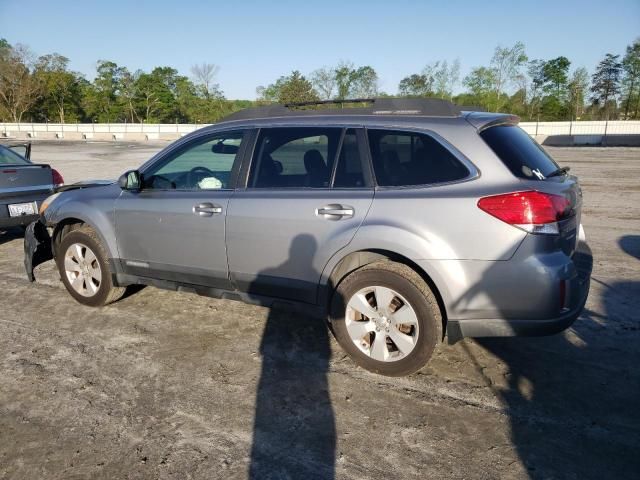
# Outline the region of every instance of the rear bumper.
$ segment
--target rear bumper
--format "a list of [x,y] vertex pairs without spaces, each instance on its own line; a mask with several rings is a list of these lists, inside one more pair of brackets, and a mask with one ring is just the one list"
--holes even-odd
[[25,215],[17,217],[0,217],[0,228],[7,228],[21,226],[26,226],[33,222],[38,220],[39,215]]
[[8,205],[12,204],[23,203],[36,202],[37,207],[39,208],[41,204],[51,193],[49,192],[44,192],[42,193],[34,193],[15,195],[11,197],[3,197],[0,201],[0,228],[6,228],[18,226],[26,226],[39,219],[39,215],[26,215],[18,217],[10,217],[9,212]]
[[479,319],[465,319],[449,320],[447,324],[447,337],[450,344],[455,343],[465,337],[498,337],[521,336],[544,336],[559,333],[572,325],[584,308],[589,292],[593,260],[591,251],[586,243],[581,243],[580,247],[575,253],[572,260],[578,274],[570,282],[568,293],[568,306],[557,317],[542,319],[509,319],[501,318]]

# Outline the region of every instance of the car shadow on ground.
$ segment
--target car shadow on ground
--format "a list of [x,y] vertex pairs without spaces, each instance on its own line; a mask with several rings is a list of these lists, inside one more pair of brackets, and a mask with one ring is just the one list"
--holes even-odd
[[19,228],[13,227],[15,228],[0,229],[0,245],[7,243],[13,240],[23,238],[24,236],[24,230],[18,227]]
[[[330,356],[329,332],[325,320],[294,314],[274,308],[270,311],[262,337],[260,348],[262,364],[257,393],[249,474],[250,479],[289,478],[311,478],[334,479],[335,471],[336,429],[333,409],[328,388],[327,374]],[[282,266],[261,272],[254,284],[287,268],[286,263],[298,264],[312,259],[317,249],[316,241],[309,235],[299,235],[291,242],[288,260]],[[254,291],[253,284],[248,291]]]
[[[603,289],[603,314],[586,308],[568,333],[542,338],[496,338],[476,339],[477,343],[504,363],[508,371],[502,384],[497,384],[491,374],[487,374],[481,359],[476,359],[467,346],[463,346],[490,388],[503,403],[510,422],[512,443],[530,478],[598,478],[633,478],[640,469],[638,446],[640,442],[640,379],[638,343],[640,339],[640,281],[606,283],[592,277],[592,288]],[[628,236],[619,240],[620,247],[637,258],[640,247],[640,236]]]

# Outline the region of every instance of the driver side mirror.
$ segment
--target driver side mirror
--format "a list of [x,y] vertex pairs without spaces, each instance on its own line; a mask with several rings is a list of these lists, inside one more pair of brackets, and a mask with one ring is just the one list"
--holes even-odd
[[118,178],[118,184],[122,190],[133,191],[139,191],[141,188],[141,177],[140,173],[136,170],[132,170],[126,172]]

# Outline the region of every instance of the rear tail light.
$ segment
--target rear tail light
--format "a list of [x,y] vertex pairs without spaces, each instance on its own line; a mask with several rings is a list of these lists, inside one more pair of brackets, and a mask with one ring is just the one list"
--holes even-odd
[[572,215],[572,209],[571,202],[563,196],[535,191],[524,191],[484,197],[478,201],[478,207],[489,214],[509,224],[531,233],[542,234],[559,234],[559,227],[557,222]]
[[64,180],[62,176],[56,169],[52,169],[53,184],[56,186],[60,186],[64,184]]

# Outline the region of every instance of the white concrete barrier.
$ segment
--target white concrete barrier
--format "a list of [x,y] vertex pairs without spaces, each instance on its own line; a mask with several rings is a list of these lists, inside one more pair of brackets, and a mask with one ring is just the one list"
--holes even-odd
[[[173,141],[209,124],[159,124],[105,123],[66,124],[50,123],[0,123],[0,136],[4,138],[29,139],[90,140],[113,141],[153,141],[158,140]],[[543,144],[574,145],[598,145],[603,144],[612,145],[607,139],[625,144],[636,144],[636,140],[626,136],[640,136],[640,121],[567,121],[563,122],[523,122],[519,125],[529,134]]]

